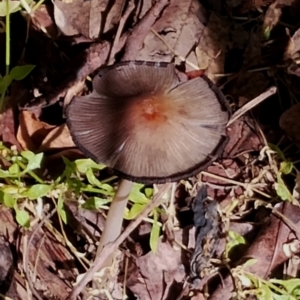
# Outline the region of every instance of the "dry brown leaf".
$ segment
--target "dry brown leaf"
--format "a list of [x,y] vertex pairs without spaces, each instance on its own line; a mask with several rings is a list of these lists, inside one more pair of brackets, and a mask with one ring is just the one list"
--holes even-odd
[[196,49],[196,53],[198,62],[200,69],[206,69],[206,74],[211,80],[215,82],[215,74],[224,73],[224,63],[226,47],[229,42],[229,25],[223,22],[222,19],[215,14],[211,13],[208,24],[204,30],[200,40]]
[[[164,10],[162,15],[156,22],[152,28],[156,32],[157,32],[164,41],[163,43],[153,32],[149,32],[144,41],[144,48],[139,53],[136,58],[138,60],[161,61],[170,62],[174,56],[174,55],[170,48],[174,50],[176,54],[186,57],[189,55],[192,49],[198,42],[202,34],[204,28],[205,14],[205,10],[197,0],[185,0],[183,1],[171,0],[169,5]],[[197,65],[196,57],[193,53],[188,59],[193,63]]]
[[[8,108],[1,114],[0,115],[0,135],[2,138],[2,142],[7,143],[14,145],[20,150],[20,145],[15,136],[15,120],[13,110],[12,108]],[[10,99],[6,99],[7,102]]]
[[89,19],[89,15],[90,3],[89,1],[79,0],[68,3],[57,0],[53,1],[54,7],[54,16],[55,22],[57,26],[64,35],[69,36],[76,35],[80,33],[88,38],[89,34],[89,24],[85,21]]
[[[80,34],[92,39],[98,38],[101,34],[106,32],[117,26],[121,17],[122,11],[126,2],[125,0],[118,0],[110,7],[109,0],[92,0],[90,1],[78,0],[67,3],[62,1],[57,0],[53,2],[54,4],[54,16],[56,24],[63,34],[69,36]],[[105,24],[103,29],[101,24]],[[105,15],[105,23],[103,19]]]
[[48,35],[54,39],[56,38],[58,31],[57,33],[57,28],[53,22],[52,18],[49,12],[53,11],[52,10],[52,6],[43,4],[30,16],[33,24],[35,27],[37,29],[47,33]]
[[36,118],[33,112],[27,111],[21,111],[19,117],[19,127],[17,133],[17,139],[23,148],[23,149],[27,149],[33,151],[37,151],[46,135],[52,130],[55,126],[42,122]]
[[[249,248],[236,265],[244,264],[245,260],[251,258],[257,260],[255,264],[247,267],[247,271],[261,278],[267,278],[272,271],[289,258],[284,254],[283,247],[286,242],[296,236],[290,232],[294,230],[290,228],[281,219],[272,215],[269,222],[266,223],[260,231],[254,243],[251,244]],[[231,299],[233,286],[231,275],[222,282],[210,297],[211,300],[227,300]],[[276,209],[285,216],[289,220],[294,223],[294,227],[298,227],[300,220],[299,207],[293,205],[290,203],[286,202],[280,204]]]
[[[140,299],[147,300],[166,299],[170,299],[170,292],[173,291],[172,295],[172,299],[177,299],[174,290],[180,293],[185,275],[185,268],[182,261],[182,249],[172,247],[168,242],[162,242],[160,239],[156,253],[150,252],[143,256],[139,257],[136,261],[137,266],[140,272],[132,274],[128,280],[128,288]],[[176,240],[181,241],[183,240],[183,231],[181,230],[175,232]],[[190,238],[189,239],[194,241],[194,231],[190,230]]]
[[123,10],[126,3],[130,1],[122,0],[115,0],[113,5],[106,17],[105,25],[104,26],[103,33],[105,33],[112,29],[117,27],[119,24],[120,18],[121,20]]
[[43,152],[51,150],[68,148],[75,147],[75,145],[72,139],[68,128],[66,124],[64,124],[57,127],[50,131],[41,144],[38,150],[38,151]]
[[288,58],[293,58],[299,56],[300,48],[300,29],[298,29],[293,35],[290,40],[288,46],[286,50],[285,56]]
[[279,22],[282,12],[281,7],[280,9],[277,5],[277,2],[275,2],[269,6],[267,10],[265,15],[264,20],[263,29],[265,33],[266,31],[266,30],[270,32],[277,24]]

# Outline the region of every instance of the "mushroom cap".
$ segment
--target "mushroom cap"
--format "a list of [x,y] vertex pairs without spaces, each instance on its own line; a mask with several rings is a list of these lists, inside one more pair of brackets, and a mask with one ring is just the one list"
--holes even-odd
[[66,110],[67,122],[74,142],[83,153],[97,162],[102,163],[114,169],[120,176],[129,180],[144,183],[163,183],[187,178],[198,173],[212,163],[221,153],[227,142],[225,130],[230,114],[228,105],[223,95],[207,78],[199,77],[181,83],[173,64],[131,61],[121,63],[102,69],[95,77],[93,81],[93,92],[87,96],[75,97]]

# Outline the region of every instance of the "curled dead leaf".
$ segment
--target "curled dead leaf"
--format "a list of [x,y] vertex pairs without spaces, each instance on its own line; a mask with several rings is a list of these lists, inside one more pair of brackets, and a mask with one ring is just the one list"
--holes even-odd
[[56,149],[62,149],[75,147],[75,145],[71,137],[68,127],[64,123],[63,125],[56,127],[52,130],[50,131],[41,144],[38,150],[38,151],[43,152]]
[[52,130],[55,126],[42,122],[36,118],[33,112],[29,111],[21,111],[19,117],[19,125],[17,133],[17,139],[23,149],[25,149],[33,151],[37,151],[46,135]]

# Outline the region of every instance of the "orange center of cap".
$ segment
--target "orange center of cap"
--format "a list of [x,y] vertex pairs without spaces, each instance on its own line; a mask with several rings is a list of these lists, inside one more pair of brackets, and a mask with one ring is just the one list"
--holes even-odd
[[150,121],[154,121],[160,118],[161,114],[161,108],[157,100],[158,99],[149,98],[148,99],[142,100],[140,105],[141,107],[141,116],[145,118],[146,120]]
[[132,121],[139,123],[146,123],[147,125],[156,126],[162,125],[168,118],[168,107],[166,99],[162,97],[152,96],[153,95],[146,97],[140,97],[134,101],[130,109],[131,114],[132,118]]

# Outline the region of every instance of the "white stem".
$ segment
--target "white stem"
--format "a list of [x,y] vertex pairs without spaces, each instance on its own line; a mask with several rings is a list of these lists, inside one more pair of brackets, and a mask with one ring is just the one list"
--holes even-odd
[[[104,228],[102,233],[97,251],[97,256],[100,254],[104,246],[110,242],[112,242],[120,235],[122,227],[124,211],[127,205],[129,195],[133,186],[133,182],[126,180],[121,180],[118,188],[115,194],[111,204],[108,212],[107,217]],[[110,265],[113,253],[106,265]]]

